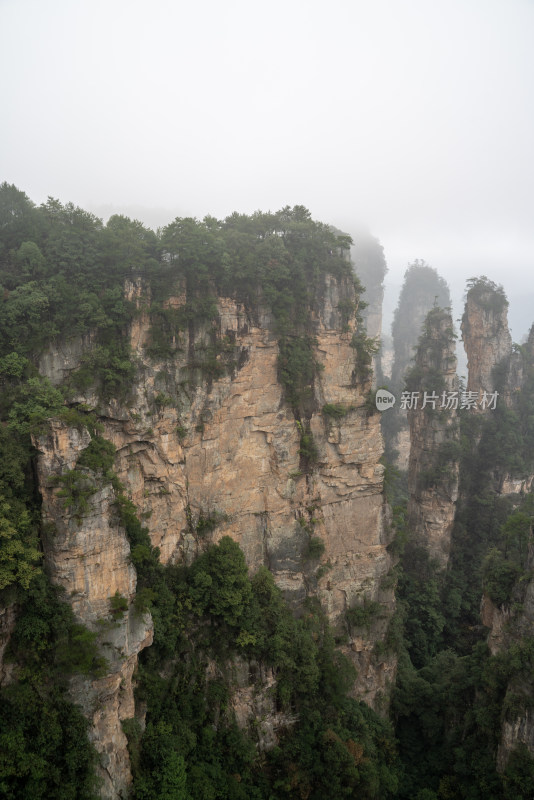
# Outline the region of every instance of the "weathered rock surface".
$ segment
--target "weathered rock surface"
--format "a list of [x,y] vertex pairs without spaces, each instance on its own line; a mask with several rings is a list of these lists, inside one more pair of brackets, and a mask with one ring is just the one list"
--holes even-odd
[[58,340],[44,351],[39,360],[39,370],[42,374],[46,375],[54,386],[61,384],[68,376],[71,372],[79,366],[82,355],[93,347],[95,342],[95,333],[74,337],[68,340]]
[[0,686],[8,684],[12,679],[14,671],[14,664],[6,661],[4,655],[10,639],[15,627],[16,619],[16,605],[13,603],[0,609]]
[[[45,563],[53,582],[63,586],[77,618],[92,630],[98,632],[103,656],[108,660],[108,675],[96,680],[76,678],[71,682],[71,695],[74,702],[80,705],[92,724],[89,735],[101,757],[98,770],[102,783],[101,796],[109,800],[127,797],[131,779],[126,737],[121,729],[121,720],[133,716],[134,704],[132,677],[138,653],[152,642],[152,622],[149,615],[138,615],[131,604],[135,596],[136,574],[130,559],[130,547],[124,530],[120,525],[114,507],[115,497],[111,486],[105,485],[88,499],[88,510],[67,509],[51,479],[74,468],[77,458],[90,441],[89,433],[52,419],[48,434],[34,441],[39,451],[38,476],[43,502],[42,510],[45,534],[43,540]],[[128,610],[121,620],[113,621],[110,617],[110,598],[117,592],[128,601]]]
[[[498,402],[510,409],[516,409],[521,392],[527,391],[526,382],[534,364],[534,328],[524,348],[514,352],[507,322],[507,303],[501,291],[489,283],[485,286],[476,286],[468,292],[465,311],[462,321],[462,332],[468,360],[469,373],[467,390],[477,393],[480,400],[483,392],[499,391]],[[480,609],[482,622],[489,630],[487,641],[492,656],[505,651],[513,644],[521,646],[525,638],[530,639],[534,633],[534,580],[520,580],[514,590],[514,603],[498,607],[487,595],[483,595]],[[502,721],[496,766],[501,772],[505,769],[512,752],[520,743],[525,745],[534,756],[534,716],[530,707],[534,693],[532,676],[518,673],[510,680],[504,704],[511,707]],[[534,475],[509,473],[497,468],[493,474],[493,489],[499,494],[519,501],[522,494],[532,491]],[[534,567],[534,556],[530,551],[526,574]],[[482,408],[479,401],[478,412],[492,413]],[[512,710],[520,706],[520,713]],[[507,702],[515,697],[515,702]]]
[[[525,745],[534,758],[534,714],[532,710],[532,699],[534,695],[534,680],[530,670],[526,669],[514,675],[508,686],[504,703],[509,709],[502,722],[500,740],[497,755],[497,767],[501,772],[505,769],[511,754],[518,745]],[[520,592],[516,599],[522,601],[516,609],[513,605],[497,607],[485,594],[481,604],[481,616],[483,624],[489,628],[488,643],[492,655],[505,651],[513,644],[521,646],[524,641],[530,641],[534,633],[534,581],[531,577],[526,586],[516,587]],[[531,550],[527,567],[531,575],[534,565],[534,554]],[[514,710],[519,707],[519,712]]]
[[503,648],[506,637],[506,625],[510,622],[511,614],[509,609],[496,606],[488,595],[484,594],[481,601],[480,612],[482,624],[490,630],[487,640],[488,646],[492,655],[496,655]]
[[[364,298],[366,305],[361,314],[368,336],[379,343],[382,335],[382,315],[384,292],[384,277],[387,271],[387,267],[383,249],[378,240],[366,231],[360,230],[355,235],[352,250],[352,256],[355,266],[355,270],[365,289]],[[373,356],[373,387],[375,387],[377,376],[381,374],[382,368],[381,364],[382,352],[380,351]]]
[[[127,296],[138,303],[139,313],[130,329],[131,347],[137,358],[137,377],[126,402],[102,405],[91,391],[77,399],[97,406],[105,437],[117,446],[115,468],[164,562],[190,561],[209,543],[229,534],[242,548],[251,571],[265,564],[296,611],[309,593],[318,595],[333,625],[344,627],[346,609],[367,599],[383,603],[384,613],[372,635],[350,640],[345,650],[359,670],[354,694],[372,704],[387,691],[395,676],[396,659],[391,653],[378,657],[372,652],[377,639],[383,637],[394,608],[393,591],[379,588],[392,565],[387,546],[392,536],[383,495],[382,443],[378,413],[370,412],[365,402],[370,383],[359,384],[354,377],[355,351],[350,345],[355,319],[344,334],[339,304],[354,297],[352,286],[327,278],[322,305],[312,315],[321,369],[314,384],[314,409],[307,421],[319,453],[316,465],[302,464],[299,425],[287,403],[277,373],[278,345],[269,308],[258,308],[253,316],[231,298],[218,298],[219,321],[181,332],[174,356],[158,361],[147,356],[151,322],[145,310],[149,291],[140,280],[127,284]],[[45,542],[45,558],[53,580],[65,586],[77,616],[90,626],[109,612],[109,597],[117,591],[131,602],[135,593],[136,573],[129,559],[129,543],[114,511],[112,487],[103,485],[89,500],[89,509],[79,516],[64,507],[49,479],[74,467],[77,458],[89,442],[89,434],[53,420],[48,435],[39,439],[39,473],[44,519],[56,528]],[[91,684],[81,682],[73,688],[93,722],[92,735],[102,760],[106,797],[117,798],[131,780],[120,720],[133,714],[131,678],[138,652],[152,640],[149,619],[139,621],[130,611],[113,638],[111,653],[120,653],[109,676]],[[236,712],[243,720],[258,712],[249,688],[235,695]],[[311,535],[321,537],[326,549],[320,560],[306,557]],[[341,404],[347,413],[335,421],[320,412],[324,404]],[[202,367],[202,355],[217,343],[216,366]],[[53,376],[60,370],[55,355],[41,364]],[[186,300],[180,290],[167,303],[178,309]],[[270,742],[279,723],[273,718],[263,739]]]
[[276,745],[282,732],[292,727],[297,720],[296,716],[281,711],[276,709],[276,677],[272,669],[259,662],[236,659],[233,665],[229,706],[235,717],[237,724],[243,729],[248,729],[260,752],[267,751]]
[[393,447],[397,453],[395,464],[398,470],[406,471],[409,469],[410,451],[411,442],[410,441],[410,432],[409,427],[404,427],[407,422],[407,416],[405,412],[400,412],[402,423],[401,429],[397,433],[393,441]]
[[483,392],[492,393],[496,388],[495,367],[512,354],[512,339],[508,328],[507,315],[508,304],[505,298],[491,286],[480,289],[471,289],[467,295],[466,304],[461,326],[463,340],[468,362],[468,378],[467,391],[479,392],[481,398]]
[[137,664],[137,658],[140,651],[152,643],[152,622],[148,614],[141,616],[130,606],[123,619],[114,623],[102,634],[106,641],[102,649],[108,660],[109,667],[106,676],[93,681],[76,676],[71,683],[71,695],[74,702],[78,704],[90,722],[89,738],[100,756],[96,774],[102,781],[100,793],[105,800],[116,800],[128,797],[132,781],[126,734],[122,731],[121,721],[135,717],[134,687],[132,677]]
[[[456,374],[455,342],[452,319],[449,313],[436,309],[427,316],[424,332],[417,351],[413,376],[418,375],[411,389],[419,391],[418,406],[407,411],[410,428],[410,450],[408,476],[408,518],[412,541],[427,550],[430,557],[436,560],[441,568],[447,567],[458,491],[459,465],[459,428],[456,408],[446,409],[447,400],[454,392],[458,398],[458,384]],[[425,393],[437,399],[425,403]]]

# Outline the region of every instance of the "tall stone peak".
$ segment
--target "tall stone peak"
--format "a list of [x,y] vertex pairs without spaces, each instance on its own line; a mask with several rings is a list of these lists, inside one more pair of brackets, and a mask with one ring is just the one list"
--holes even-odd
[[[448,286],[444,279],[440,277],[436,270],[421,260],[417,260],[408,266],[394,316],[392,326],[393,357],[390,386],[393,392],[400,393],[404,388],[405,378],[413,363],[414,356],[426,317],[433,307],[448,308],[451,304]],[[391,453],[390,458],[400,470],[407,471],[409,464],[410,438],[408,421],[405,413],[397,405],[391,415],[385,418],[384,431],[387,447]]]
[[497,389],[497,381],[494,369],[512,354],[512,341],[508,326],[508,303],[502,287],[483,277],[469,282],[465,308],[461,324],[462,337],[468,361],[468,379],[467,390],[481,394],[485,391],[489,393]]
[[415,365],[407,377],[407,389],[416,399],[408,412],[410,435],[410,453],[408,473],[408,520],[413,545],[424,548],[440,568],[445,568],[448,561],[458,488],[459,462],[458,387],[456,372],[455,335],[450,312],[435,307],[426,316],[415,359]]

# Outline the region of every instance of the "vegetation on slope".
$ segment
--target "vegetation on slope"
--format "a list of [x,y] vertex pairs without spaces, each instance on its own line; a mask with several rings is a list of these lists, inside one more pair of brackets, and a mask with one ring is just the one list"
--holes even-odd
[[[86,738],[87,722],[67,698],[68,676],[78,672],[99,676],[105,668],[92,633],[74,622],[73,612],[42,571],[39,539],[42,532],[31,435],[44,431],[49,417],[60,416],[70,424],[90,429],[91,441],[74,468],[57,479],[59,496],[74,515],[82,517],[89,497],[102,481],[113,483],[119,514],[130,538],[132,559],[139,576],[135,605],[139,614],[151,609],[155,624],[155,644],[143,661],[140,689],[149,705],[149,724],[142,738],[133,721],[129,730],[138,797],[322,796],[332,784],[341,798],[357,790],[372,798],[395,787],[395,758],[390,727],[345,694],[353,678],[349,667],[334,649],[332,635],[319,609],[311,608],[305,622],[294,620],[265,571],[249,580],[240,551],[229,540],[209,551],[188,570],[165,570],[113,471],[114,447],[102,438],[95,414],[71,398],[94,389],[101,402],[126,401],[138,366],[128,346],[127,328],[139,310],[124,294],[124,279],[144,278],[150,287],[152,327],[147,356],[164,361],[175,356],[186,330],[193,341],[195,328],[217,320],[215,297],[228,294],[243,303],[251,320],[269,309],[279,344],[279,377],[301,432],[302,469],[312,465],[317,453],[308,422],[312,409],[313,383],[318,370],[312,315],[320,306],[327,275],[336,277],[347,289],[339,310],[345,327],[357,309],[360,287],[347,257],[351,239],[314,220],[304,207],[286,208],[274,214],[232,215],[225,220],[178,218],[157,234],[137,222],[116,214],[105,223],[80,208],[51,199],[37,208],[19,189],[4,183],[0,187],[0,598],[1,606],[15,605],[18,620],[5,657],[13,664],[14,681],[1,690],[0,733],[0,787],[5,797],[90,798],[99,790],[92,778],[95,753]],[[239,731],[225,705],[228,689],[223,682],[205,683],[207,658],[217,658],[222,668],[237,655],[266,663],[277,671],[277,704],[300,719],[283,744],[261,764],[248,733]],[[52,342],[92,336],[80,367],[57,389],[36,370],[39,357]],[[211,381],[233,366],[232,345],[213,335],[209,346],[189,353],[190,366]],[[355,339],[355,380],[367,380],[372,346],[360,329]],[[180,309],[168,308],[164,301],[174,292],[186,297]],[[124,597],[111,598],[112,617],[123,614]],[[159,669],[166,662],[173,675],[162,688]],[[214,521],[200,518],[194,525],[208,528]]]
[[[523,746],[513,752],[503,774],[497,773],[497,755],[503,723],[523,714],[534,702],[532,675],[534,639],[527,626],[518,626],[531,574],[528,554],[532,544],[532,524],[534,520],[534,494],[502,498],[496,491],[504,474],[526,474],[531,456],[521,442],[517,431],[529,430],[532,413],[528,392],[529,373],[528,354],[523,352],[527,387],[514,401],[513,411],[502,404],[484,416],[467,411],[460,412],[461,438],[460,493],[453,532],[449,569],[441,573],[422,548],[415,547],[405,531],[399,574],[398,597],[404,632],[392,708],[402,767],[398,797],[425,800],[455,798],[490,798],[530,798],[534,777],[534,760]],[[480,603],[484,592],[509,614],[507,647],[492,657],[486,644],[488,632],[480,619]],[[402,521],[407,501],[397,491],[395,514]]]
[[[499,410],[484,423],[468,413],[462,419],[462,498],[453,537],[451,569],[440,577],[424,553],[402,542],[406,535],[402,486],[396,488],[395,513],[399,535],[393,547],[404,554],[399,570],[399,611],[392,634],[401,655],[392,709],[397,744],[390,724],[348,696],[353,671],[337,650],[321,609],[312,603],[299,621],[292,616],[266,570],[249,577],[240,550],[230,539],[210,548],[189,567],[164,567],[113,472],[113,448],[101,438],[96,419],[70,400],[77,391],[95,388],[103,401],[127,397],[136,366],[123,332],[138,311],[123,296],[124,279],[143,275],[152,286],[152,335],[147,354],[165,361],[181,346],[182,333],[215,318],[215,296],[226,292],[245,304],[251,317],[270,307],[280,347],[279,374],[301,429],[304,466],[313,463],[314,445],[307,424],[317,369],[310,315],[320,299],[326,273],[352,282],[347,239],[314,221],[302,206],[272,214],[234,215],[223,221],[178,219],[157,234],[120,215],[104,223],[78,208],[51,200],[37,209],[17,188],[3,184],[0,190],[0,598],[4,606],[15,602],[19,618],[8,649],[16,680],[0,691],[0,789],[7,798],[93,798],[98,791],[93,778],[94,753],[86,737],[87,723],[66,693],[70,674],[98,675],[105,669],[91,633],[75,622],[70,609],[42,571],[40,552],[40,501],[35,484],[30,433],[41,431],[50,415],[91,428],[92,439],[73,473],[112,482],[138,574],[137,612],[151,611],[155,625],[155,644],[141,656],[138,691],[148,710],[144,733],[135,719],[126,721],[137,798],[309,798],[340,797],[433,799],[466,798],[528,798],[534,775],[531,757],[518,748],[501,777],[494,768],[500,724],[531,703],[527,678],[532,669],[533,641],[523,635],[501,655],[489,656],[479,615],[481,591],[519,615],[527,579],[533,500],[526,496],[519,505],[496,498],[492,488],[495,469],[523,475],[532,466],[532,408],[525,392],[510,410]],[[238,729],[231,708],[235,663],[274,672],[273,710],[289,721],[277,747],[261,755],[256,749],[257,731]],[[88,334],[97,328],[99,337],[68,385],[55,389],[36,370],[38,356],[54,338]],[[199,369],[213,378],[228,366],[215,339],[205,351],[193,354]],[[360,329],[355,336],[356,380],[366,381],[373,347]],[[70,474],[61,486],[65,502],[79,508],[89,487]],[[178,310],[166,308],[163,301],[176,289],[185,293],[186,303]],[[326,419],[342,416],[345,410],[334,405],[322,408]],[[113,600],[113,615],[122,614],[122,597]],[[339,309],[347,320],[356,306]],[[211,519],[190,522],[210,528]]]
[[[212,545],[189,567],[161,567],[155,559],[148,567],[149,557],[138,567],[144,582],[147,570],[158,573],[151,605],[156,625],[154,646],[143,652],[140,659],[138,698],[147,704],[147,725],[143,734],[135,720],[125,722],[135,773],[135,796],[138,800],[164,796],[169,786],[180,787],[179,797],[203,800],[207,798],[296,798],[353,797],[393,797],[397,786],[395,745],[390,724],[347,695],[355,676],[351,664],[335,649],[333,636],[319,605],[311,602],[301,620],[295,619],[265,567],[249,578],[242,551],[228,536],[217,545]],[[255,684],[254,695],[264,692],[263,706],[281,719],[280,744],[266,753],[256,751],[257,732],[266,719],[250,720],[250,730],[237,728],[232,709],[232,694],[236,689],[235,671],[243,670]],[[271,670],[276,677],[274,685],[266,689],[260,678]]]

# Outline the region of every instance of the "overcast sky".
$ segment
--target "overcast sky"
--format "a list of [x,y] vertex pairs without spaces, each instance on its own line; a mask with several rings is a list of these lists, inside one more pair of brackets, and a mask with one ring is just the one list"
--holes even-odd
[[233,211],[275,210],[287,204],[305,204],[316,218],[349,230],[357,223],[365,223],[384,245],[392,284],[400,283],[407,263],[422,257],[450,281],[457,298],[467,277],[483,273],[504,284],[511,299],[515,339],[534,318],[534,0],[268,0],[205,0],[201,3],[159,0],[0,0],[1,73],[0,179],[16,184],[37,204],[50,195],[100,213],[125,212],[157,225],[181,215],[224,217]]

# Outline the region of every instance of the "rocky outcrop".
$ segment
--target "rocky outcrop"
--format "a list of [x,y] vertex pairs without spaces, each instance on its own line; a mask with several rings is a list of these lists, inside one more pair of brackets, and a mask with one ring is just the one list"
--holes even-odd
[[[77,506],[65,508],[65,502],[53,479],[73,469],[80,454],[90,441],[89,433],[56,421],[50,421],[49,433],[34,440],[39,451],[38,476],[42,500],[44,560],[52,581],[64,587],[77,619],[99,635],[101,651],[108,663],[107,674],[96,680],[77,678],[71,682],[71,695],[74,702],[80,705],[92,724],[89,735],[100,755],[98,775],[102,780],[101,797],[111,800],[126,797],[131,780],[126,737],[122,730],[121,721],[133,716],[134,703],[132,679],[138,653],[152,642],[152,623],[149,615],[138,614],[133,605],[136,586],[136,572],[130,561],[130,548],[126,535],[117,518],[114,493],[110,485],[103,485],[87,499],[88,509],[81,511]],[[116,593],[126,600],[128,610],[116,619],[111,614],[110,599]]]
[[[394,314],[392,325],[393,362],[391,368],[390,390],[399,398],[404,389],[406,376],[413,364],[415,353],[427,314],[433,307],[448,308],[451,304],[449,291],[446,283],[437,272],[423,261],[416,261],[407,268],[397,307]],[[391,414],[384,418],[383,428],[390,459],[397,468],[404,471],[408,468],[410,440],[408,434],[409,424],[406,413],[397,402]]]
[[407,422],[407,414],[400,411],[401,427],[400,429],[396,434],[392,444],[396,453],[396,458],[395,462],[396,466],[399,470],[406,471],[409,469],[410,450],[410,432],[409,427],[403,427]]
[[390,382],[392,373],[394,356],[393,347],[393,343],[391,337],[385,334],[383,334],[381,340],[380,363],[383,379]]
[[[507,321],[507,302],[502,288],[483,278],[473,282],[467,296],[466,308],[462,320],[462,334],[467,355],[469,372],[467,390],[475,393],[478,401],[476,410],[480,413],[491,414],[480,401],[484,393],[498,392],[497,403],[517,415],[516,425],[527,423],[522,395],[531,391],[531,378],[534,361],[534,331],[522,348],[513,347]],[[483,595],[480,609],[482,624],[488,628],[487,644],[492,655],[504,654],[513,647],[524,656],[516,657],[514,665],[509,667],[512,673],[505,694],[497,760],[498,771],[504,771],[512,753],[520,745],[524,745],[534,757],[534,717],[532,713],[534,686],[528,652],[534,629],[534,582],[531,577],[534,560],[531,550],[524,571],[514,588],[509,603],[497,606],[487,594]],[[514,505],[518,505],[525,494],[532,490],[534,479],[528,468],[529,458],[524,459],[525,453],[519,453],[522,445],[518,444],[518,466],[511,473],[509,467],[496,465],[491,474],[491,487],[500,497],[507,496]]]
[[407,386],[414,395],[414,404],[408,411],[410,430],[410,451],[408,475],[408,521],[413,543],[426,549],[431,559],[435,559],[441,569],[447,566],[458,491],[459,463],[458,386],[456,372],[455,339],[451,314],[436,308],[428,314],[415,359],[415,366],[407,380]]
[[15,665],[5,659],[5,653],[15,626],[17,614],[16,613],[16,605],[12,603],[0,609],[0,686],[8,684],[11,680],[13,676]]
[[[468,378],[467,391],[472,392],[478,404],[472,410],[487,414],[492,413],[497,405],[505,407],[518,415],[518,419],[529,414],[525,409],[524,399],[531,396],[534,385],[534,325],[526,342],[522,347],[513,346],[507,322],[507,301],[502,288],[483,278],[473,283],[467,295],[465,310],[462,320],[462,335],[468,359]],[[511,496],[530,491],[534,483],[534,479],[528,447],[523,445],[524,452],[520,454],[521,446],[517,447],[517,464],[494,469],[494,489],[502,496]],[[523,419],[523,427],[528,424],[528,419]],[[492,393],[496,393],[492,406]]]
[[520,745],[524,745],[527,749],[530,755],[534,758],[534,712],[532,708],[525,708],[523,714],[514,718],[513,720],[504,720],[502,727],[501,739],[497,754],[497,768],[501,773],[505,770],[511,755]]
[[[513,751],[520,745],[525,746],[534,758],[534,714],[532,710],[534,695],[534,684],[531,659],[529,655],[531,648],[530,644],[534,631],[534,581],[531,577],[528,581],[522,580],[514,590],[514,602],[504,606],[497,607],[488,596],[484,595],[481,605],[481,616],[483,624],[489,628],[488,643],[492,655],[508,651],[512,645],[524,656],[515,660],[522,666],[516,667],[514,674],[508,684],[504,701],[504,711],[497,757],[497,769],[502,772],[506,767]],[[534,553],[531,548],[527,565],[526,576],[531,575],[534,564]]]
[[[297,720],[296,716],[276,709],[276,677],[273,669],[255,661],[248,662],[242,659],[235,659],[232,670],[229,706],[235,717],[237,723],[241,729],[248,729],[257,744],[258,750],[262,753],[277,745],[282,732],[292,727]],[[215,664],[212,673],[217,674]]]
[[479,394],[481,399],[484,391],[488,393],[494,392],[497,387],[497,377],[494,369],[512,354],[512,342],[507,320],[508,303],[502,289],[486,279],[480,279],[472,285],[467,294],[465,310],[462,318],[461,331],[468,362],[468,378],[467,391],[472,391]]
[[108,670],[105,676],[96,680],[83,679],[80,675],[72,680],[70,691],[73,701],[79,705],[90,722],[89,737],[99,755],[97,775],[101,780],[100,796],[108,800],[116,800],[128,797],[132,779],[131,774],[127,739],[121,724],[123,720],[132,719],[135,715],[134,688],[133,676],[139,652],[152,643],[152,625],[149,615],[139,615],[131,605],[122,620],[108,623],[108,627],[99,635],[106,640],[101,649],[108,660]]
[[[368,336],[379,343],[382,335],[382,313],[384,293],[384,278],[387,271],[387,267],[383,249],[378,240],[367,231],[361,230],[354,234],[354,243],[352,249],[352,256],[356,273],[365,288],[364,296],[366,305],[361,314]],[[382,354],[380,350],[373,358],[373,386],[376,386],[376,378],[382,373],[381,360]]]
[[[130,330],[131,346],[137,360],[137,376],[126,401],[104,404],[90,391],[75,398],[97,408],[104,436],[116,446],[115,470],[165,563],[190,562],[208,543],[229,535],[241,546],[251,571],[266,564],[297,614],[306,595],[317,594],[333,626],[346,630],[346,610],[365,601],[380,601],[384,612],[370,634],[350,635],[345,650],[359,671],[353,693],[373,705],[387,692],[395,674],[396,659],[390,652],[377,655],[375,644],[384,634],[394,608],[393,588],[383,588],[392,564],[387,548],[392,536],[383,495],[382,443],[378,414],[368,408],[369,381],[360,382],[355,373],[355,350],[350,346],[356,318],[346,323],[340,309],[355,299],[351,284],[328,277],[320,306],[311,312],[319,364],[307,419],[297,420],[287,403],[278,376],[278,345],[269,308],[259,307],[252,313],[232,298],[218,298],[218,322],[192,326],[178,335],[174,356],[156,360],[146,352],[151,340],[151,320],[146,311],[149,289],[140,281],[127,283],[127,296],[138,303],[139,312]],[[136,575],[129,558],[129,544],[115,512],[112,486],[98,486],[83,514],[66,508],[50,478],[73,468],[78,456],[89,443],[89,434],[54,420],[47,435],[39,438],[39,475],[44,517],[56,530],[45,542],[45,558],[53,580],[65,586],[78,618],[91,626],[109,614],[109,598],[116,592],[128,599],[129,610],[109,641],[106,652],[113,666],[110,674],[100,681],[73,686],[78,698],[86,692],[85,708],[93,723],[92,736],[101,755],[106,797],[118,797],[130,780],[120,720],[132,714],[131,676],[138,652],[151,642],[150,619],[136,617],[131,605],[135,592]],[[301,453],[304,427],[312,434],[317,456],[311,461]],[[320,558],[309,551],[312,536],[322,539],[325,551]],[[185,304],[185,295],[178,289],[167,302],[173,309]],[[254,702],[241,698],[235,705],[249,708],[242,719],[254,711]],[[53,354],[41,366],[53,365],[51,377],[59,371],[57,359]],[[328,404],[342,410],[334,418],[321,411]],[[71,359],[64,368],[70,371],[75,365]]]
[[511,617],[511,613],[509,609],[505,607],[498,607],[487,594],[484,594],[481,601],[480,612],[482,624],[490,630],[489,634],[487,638],[488,647],[492,655],[496,655],[504,647],[506,638],[506,627],[510,621]]

